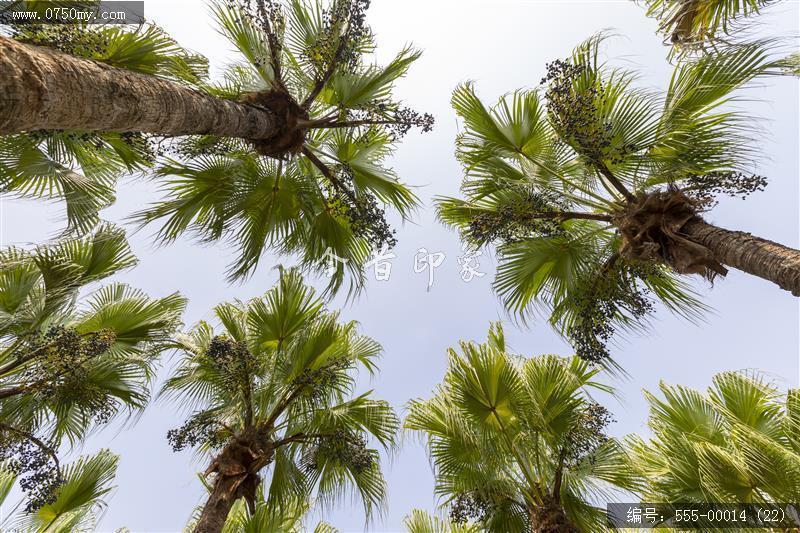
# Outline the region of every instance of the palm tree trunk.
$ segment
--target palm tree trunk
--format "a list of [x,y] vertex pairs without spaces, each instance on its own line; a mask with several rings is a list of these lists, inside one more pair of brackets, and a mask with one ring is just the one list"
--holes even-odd
[[51,49],[20,43],[12,39],[0,37],[0,135],[42,129],[127,132],[133,131],[167,135],[211,134],[220,136],[264,140],[278,135],[279,123],[274,113],[248,104],[217,98],[170,81],[113,67],[97,62],[76,57]]
[[552,496],[547,496],[542,504],[530,510],[529,516],[532,533],[578,533],[577,529],[569,520],[562,506]]
[[219,476],[214,485],[212,492],[209,496],[204,506],[199,520],[194,530],[194,533],[220,533],[227,519],[232,507],[239,495],[237,488],[237,484],[242,480],[238,477],[232,476]]
[[706,247],[713,253],[715,259],[723,264],[772,282],[796,296],[800,296],[800,251],[782,245],[744,232],[727,230],[707,223],[699,218],[686,223],[681,230],[689,239]]

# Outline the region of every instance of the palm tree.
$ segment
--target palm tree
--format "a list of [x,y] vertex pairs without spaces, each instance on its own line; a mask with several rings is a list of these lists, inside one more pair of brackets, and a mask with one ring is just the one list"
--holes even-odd
[[0,457],[14,465],[22,487],[29,493],[31,510],[50,502],[64,478],[57,452],[61,443],[77,444],[92,429],[120,415],[140,410],[147,404],[155,360],[179,325],[186,300],[177,294],[153,300],[139,291],[118,283],[105,286],[86,298],[79,298],[79,293],[88,286],[136,263],[120,229],[103,225],[92,234],[83,238],[66,240],[30,251],[12,247],[0,251]]
[[[800,389],[783,392],[759,374],[751,372],[725,372],[716,375],[706,394],[686,387],[660,384],[663,400],[646,392],[650,408],[649,426],[652,432],[652,438],[630,437],[626,442],[631,458],[631,465],[644,482],[642,493],[643,501],[700,503],[707,502],[732,503],[788,503],[800,501]],[[787,519],[800,526],[800,517],[787,514]]]
[[385,448],[393,447],[399,423],[389,403],[373,399],[371,392],[353,395],[354,371],[361,366],[372,373],[381,348],[374,340],[358,335],[356,322],[340,323],[338,313],[327,311],[312,289],[305,285],[297,270],[281,270],[279,283],[259,299],[221,304],[213,310],[222,327],[222,333],[203,321],[176,342],[183,355],[175,374],[166,381],[162,392],[193,411],[184,426],[169,432],[168,438],[175,451],[194,446],[212,456],[203,477],[210,477],[210,493],[199,516],[195,532],[219,532],[237,501],[243,498],[252,516],[257,510],[257,492],[265,474],[271,475],[265,490],[268,505],[276,507],[297,497],[309,497],[313,491],[321,504],[330,503],[350,490],[362,500],[368,517],[383,500],[386,491],[377,451],[367,447],[370,436]]
[[702,216],[720,194],[744,196],[767,184],[762,176],[746,174],[755,154],[750,126],[742,114],[719,107],[734,98],[733,92],[757,76],[771,73],[777,67],[762,42],[682,62],[675,68],[665,96],[634,86],[635,74],[602,64],[597,55],[603,36],[595,36],[578,47],[570,59],[549,64],[544,90],[517,91],[502,98],[494,109],[483,106],[470,83],[456,89],[452,102],[465,127],[457,141],[458,155],[467,173],[462,187],[464,198],[439,198],[439,219],[461,230],[463,240],[475,246],[497,244],[500,260],[495,287],[508,309],[524,318],[537,309],[549,311],[550,323],[571,340],[579,356],[596,361],[609,356],[605,343],[619,326],[628,329],[643,326],[653,309],[652,299],[691,319],[705,308],[679,276],[697,273],[711,280],[732,267],[773,282],[800,296],[800,251],[738,231],[732,231],[709,224]]
[[[122,175],[144,171],[153,164],[156,154],[156,145],[140,132],[95,131],[91,128],[76,126],[72,130],[51,125],[43,129],[28,127],[2,132],[10,134],[0,136],[0,193],[28,198],[60,199],[66,203],[67,232],[85,234],[99,222],[99,210],[113,203],[116,181]],[[79,24],[61,25],[15,25],[10,21],[5,27],[8,38],[0,37],[0,45],[44,56],[62,67],[79,57],[96,62],[83,61],[102,71],[101,64],[118,69],[124,74],[140,73],[145,80],[154,79],[187,92],[183,85],[194,87],[207,77],[208,64],[204,58],[183,49],[161,29],[153,25],[143,25],[129,31],[126,27]],[[36,84],[30,74],[48,66],[34,54],[24,68],[5,53],[0,61],[3,83],[18,83],[25,96],[6,93],[0,104],[0,124],[18,118],[14,105],[42,96],[42,86]],[[67,111],[88,102],[84,100],[51,100],[50,104]],[[31,10],[52,8],[53,4],[28,0],[23,7]],[[79,83],[89,91],[95,86],[91,78],[74,77],[71,84]],[[113,113],[106,111],[108,117],[137,108],[120,106]],[[60,112],[51,108],[43,112],[52,118]],[[64,90],[63,82],[54,81],[56,90]],[[105,106],[118,104],[107,101]]]
[[[4,516],[1,523],[4,530],[23,531],[33,533],[63,533],[95,531],[98,521],[107,505],[104,499],[113,489],[112,485],[116,472],[118,457],[106,450],[102,450],[93,456],[82,457],[64,468],[64,481],[57,490],[54,500],[50,503],[32,513],[19,512],[20,503],[16,505],[11,513]],[[4,503],[16,479],[15,471],[7,466],[0,466],[0,506]]]
[[411,513],[404,518],[404,524],[408,533],[479,533],[480,529],[476,524],[458,523],[432,515],[420,509],[413,509]]
[[741,29],[742,20],[760,13],[765,6],[776,4],[779,0],[639,0],[647,7],[647,15],[656,19],[659,23],[659,32],[665,35],[674,52],[679,53],[730,44],[727,40]]
[[450,507],[451,519],[459,524],[471,519],[489,531],[605,531],[605,512],[590,502],[608,500],[613,487],[628,487],[624,452],[616,441],[605,436],[603,430],[610,419],[608,412],[589,398],[589,390],[611,392],[609,387],[593,380],[601,370],[576,357],[566,358],[548,355],[526,359],[507,352],[502,328],[498,323],[490,329],[487,343],[461,342],[461,353],[449,349],[448,371],[432,399],[411,401],[405,428],[420,432],[426,439],[436,479],[436,492]]
[[[241,60],[226,71],[220,83],[211,83],[205,72],[205,63],[153,28],[133,34],[91,29],[65,39],[72,56],[24,43],[50,44],[57,39],[22,27],[16,40],[0,41],[0,45],[27,56],[40,72],[57,72],[59,68],[86,70],[78,82],[43,80],[46,90],[83,90],[94,94],[79,97],[97,112],[93,99],[134,114],[98,111],[97,124],[90,113],[76,123],[53,123],[64,114],[37,110],[35,124],[0,127],[0,132],[48,128],[31,134],[11,135],[0,144],[0,179],[9,183],[7,189],[26,194],[52,194],[54,190],[66,197],[71,226],[85,228],[96,222],[97,210],[111,202],[114,177],[125,171],[141,170],[158,160],[156,175],[167,197],[134,217],[143,224],[164,221],[157,237],[168,243],[187,231],[204,242],[227,240],[239,249],[239,258],[229,271],[232,280],[250,275],[265,249],[299,255],[306,268],[331,271],[331,289],[338,289],[347,272],[357,289],[363,280],[362,267],[371,252],[396,243],[383,208],[395,208],[405,219],[417,204],[417,198],[382,162],[413,125],[429,131],[434,118],[402,106],[393,96],[393,85],[421,54],[407,47],[384,67],[370,63],[375,40],[363,17],[368,3],[362,0],[334,0],[326,9],[318,0],[244,1],[213,3],[212,10],[220,31],[239,52]],[[10,72],[9,80],[24,85],[30,82]],[[144,133],[157,134],[166,144],[158,144]],[[124,40],[126,53],[114,53],[120,40]],[[17,89],[32,98],[38,94],[24,87]],[[102,171],[99,178],[94,167],[84,165],[87,158]],[[100,41],[99,45],[77,46],[85,40]],[[16,122],[20,115],[8,109],[9,118]],[[74,172],[77,163],[89,180]],[[198,110],[182,99],[197,100]],[[114,93],[102,92],[106,80]],[[129,58],[147,57],[148,61],[134,61]],[[150,103],[136,101],[137,94]]]

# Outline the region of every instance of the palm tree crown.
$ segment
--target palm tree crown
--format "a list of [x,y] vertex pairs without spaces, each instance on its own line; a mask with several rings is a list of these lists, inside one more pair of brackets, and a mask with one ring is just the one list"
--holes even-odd
[[159,299],[151,299],[141,292],[121,284],[105,286],[78,303],[78,291],[135,263],[121,231],[109,226],[101,226],[91,235],[37,248],[34,252],[11,247],[0,252],[0,438],[0,455],[21,478],[20,484],[31,495],[30,508],[37,508],[49,502],[63,479],[56,452],[64,439],[73,444],[82,439],[90,428],[107,422],[117,415],[141,409],[147,404],[155,360],[179,325],[185,301],[178,293]]
[[315,491],[318,503],[330,503],[352,488],[362,501],[369,516],[384,499],[385,489],[377,451],[367,447],[367,438],[375,438],[383,447],[393,447],[398,420],[387,402],[372,399],[370,392],[353,396],[354,372],[360,366],[373,373],[381,348],[375,341],[357,334],[355,322],[340,323],[337,313],[324,310],[322,302],[303,282],[297,270],[281,270],[279,284],[260,299],[222,304],[213,310],[223,329],[220,333],[204,321],[176,342],[183,354],[179,367],[165,384],[162,392],[194,410],[187,422],[167,436],[176,450],[196,446],[214,456],[204,475],[214,475],[211,493],[199,520],[198,531],[218,530],[234,503],[242,497],[254,513],[263,470],[272,474],[265,490],[267,500],[275,505]]
[[591,505],[594,499],[606,500],[613,485],[628,486],[621,445],[604,435],[603,429],[609,421],[608,412],[588,397],[589,390],[610,391],[608,387],[593,380],[601,372],[577,357],[568,358],[546,355],[526,359],[507,352],[501,325],[494,325],[485,344],[461,343],[461,354],[451,348],[447,373],[432,399],[411,401],[405,427],[422,433],[427,441],[436,480],[436,492],[449,504],[452,519],[459,524],[471,520],[492,531],[601,531],[605,525],[604,511]]
[[[452,103],[465,125],[457,141],[457,153],[466,171],[462,198],[439,198],[439,217],[460,230],[465,241],[475,246],[496,244],[501,259],[494,286],[509,310],[524,318],[538,309],[546,311],[551,324],[571,341],[579,356],[595,361],[609,357],[606,343],[617,328],[634,329],[646,324],[655,300],[691,319],[705,308],[678,274],[698,273],[709,278],[726,272],[716,248],[712,253],[709,242],[690,236],[694,224],[706,230],[699,215],[719,194],[744,195],[764,187],[764,177],[746,174],[754,154],[743,115],[719,107],[732,98],[732,91],[776,66],[762,44],[752,44],[677,65],[664,96],[634,86],[636,75],[599,62],[600,35],[580,45],[569,60],[550,63],[543,90],[518,91],[503,97],[493,109],[483,106],[470,83],[456,89]],[[781,249],[789,254],[782,263],[796,279],[799,265],[788,257],[798,253]],[[761,240],[760,247],[781,246]]]
[[[426,131],[432,126],[432,117],[416,113],[393,100],[393,85],[421,54],[408,47],[386,66],[371,65],[369,55],[376,45],[364,18],[368,2],[335,0],[325,9],[322,3],[293,0],[286,5],[270,1],[215,4],[214,11],[221,33],[235,46],[242,60],[227,71],[224,84],[205,87],[217,96],[281,108],[286,128],[278,148],[272,141],[266,145],[239,140],[204,137],[191,138],[174,147],[181,160],[170,159],[157,170],[168,198],[136,215],[141,223],[164,221],[158,237],[167,242],[188,231],[204,241],[228,240],[240,251],[229,272],[232,280],[251,274],[265,248],[300,256],[304,267],[319,271],[332,265],[331,288],[338,289],[347,272],[357,289],[363,279],[362,268],[371,251],[395,244],[393,233],[384,217],[383,207],[392,207],[406,218],[417,204],[416,197],[383,162],[402,135],[415,125]],[[343,261],[325,264],[330,252]]]
[[394,233],[386,219],[385,208],[395,209],[404,220],[419,202],[414,194],[384,162],[412,126],[430,131],[434,118],[406,107],[394,97],[394,82],[405,74],[421,53],[407,47],[385,66],[373,65],[374,37],[365,19],[366,0],[333,0],[325,5],[319,0],[241,0],[211,4],[219,30],[239,52],[239,61],[226,70],[220,83],[210,80],[204,58],[183,50],[158,28],[147,24],[134,31],[90,26],[62,29],[49,26],[11,25],[13,38],[26,43],[49,47],[119,68],[167,79],[225,101],[235,101],[270,112],[278,132],[268,139],[224,138],[201,134],[170,139],[134,131],[122,133],[43,130],[0,137],[0,193],[65,199],[69,231],[86,232],[99,221],[98,211],[114,201],[114,183],[121,174],[153,171],[166,197],[133,216],[141,224],[160,223],[157,238],[166,244],[187,233],[203,242],[228,241],[239,254],[229,271],[230,280],[250,276],[265,250],[297,255],[305,268],[318,271],[332,268],[330,290],[337,290],[347,278],[354,291],[364,282],[362,268],[372,251],[395,245]]
[[[788,503],[800,501],[800,392],[796,389],[784,393],[758,373],[740,372],[724,372],[716,375],[707,394],[685,387],[660,384],[663,399],[647,393],[646,397],[650,405],[650,420],[651,438],[630,437],[627,442],[631,457],[631,464],[643,481],[642,501],[658,501],[669,502]],[[794,516],[795,524],[800,525],[800,518]]]

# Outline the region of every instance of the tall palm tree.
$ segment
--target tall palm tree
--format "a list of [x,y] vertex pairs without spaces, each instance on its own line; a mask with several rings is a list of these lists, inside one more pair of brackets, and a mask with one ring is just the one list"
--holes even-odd
[[[103,450],[92,456],[82,457],[64,468],[64,482],[60,485],[52,502],[32,513],[23,512],[20,508],[22,503],[16,504],[10,513],[5,514],[0,522],[4,530],[23,531],[33,533],[70,533],[95,531],[107,503],[104,499],[113,489],[112,485],[116,472],[118,458],[107,450]],[[0,467],[0,505],[4,504],[12,487],[16,480],[16,473],[6,465]]]
[[675,52],[679,53],[729,44],[729,40],[741,27],[743,20],[761,12],[764,7],[778,3],[779,0],[639,0],[647,9],[647,15],[656,19],[659,23],[659,32],[665,35]]
[[338,313],[327,311],[296,270],[281,270],[279,283],[262,297],[246,302],[237,301],[216,306],[214,312],[223,329],[219,332],[203,321],[176,342],[183,355],[178,369],[166,382],[162,392],[193,411],[185,424],[167,435],[175,451],[192,446],[212,456],[203,476],[210,477],[210,493],[199,516],[195,532],[219,532],[237,501],[243,498],[252,515],[257,511],[257,492],[264,476],[269,475],[265,491],[268,504],[277,507],[295,497],[311,497],[312,491],[320,504],[330,503],[350,491],[362,500],[368,516],[380,505],[386,492],[377,450],[369,448],[367,438],[373,438],[385,448],[393,447],[399,423],[389,403],[373,399],[371,392],[354,395],[355,370],[361,366],[372,373],[381,348],[374,340],[357,334],[355,322],[339,322]]
[[[227,70],[219,84],[208,80],[203,60],[182,50],[160,31],[150,28],[133,34],[115,30],[111,36],[91,28],[58,41],[49,32],[21,26],[16,40],[0,40],[12,65],[0,63],[0,72],[8,69],[9,98],[0,100],[0,118],[9,117],[0,133],[47,128],[43,131],[8,136],[0,144],[0,186],[24,194],[59,194],[66,197],[71,227],[86,228],[97,221],[97,210],[111,202],[114,177],[125,171],[141,170],[158,161],[157,177],[168,197],[135,216],[141,223],[164,222],[157,236],[165,243],[188,231],[204,242],[227,240],[239,249],[239,258],[230,270],[231,279],[250,275],[265,249],[299,255],[307,268],[331,270],[331,289],[338,289],[347,273],[357,289],[363,279],[362,268],[370,253],[396,242],[383,210],[394,207],[405,219],[417,204],[417,198],[383,162],[403,135],[416,125],[428,132],[434,119],[405,107],[393,97],[394,82],[405,74],[420,53],[407,47],[385,66],[372,64],[373,36],[364,19],[368,2],[361,0],[334,0],[326,6],[317,0],[243,0],[213,3],[212,10],[220,31],[240,53],[240,61]],[[95,110],[69,123],[62,112],[25,108],[36,116],[34,123],[21,125],[20,113],[8,106],[24,96],[37,101],[65,101],[61,91],[80,91],[94,95],[71,95]],[[26,59],[41,75],[54,76],[63,68],[71,78],[38,80],[47,98],[32,89],[30,79],[18,71]],[[28,44],[66,47],[71,55]],[[88,179],[74,172],[77,164]]]
[[30,251],[12,247],[0,251],[0,456],[13,464],[21,478],[21,486],[29,493],[32,510],[49,503],[63,478],[57,451],[62,443],[76,444],[91,430],[119,415],[139,410],[146,404],[155,361],[179,325],[186,300],[177,294],[155,299],[122,284],[107,285],[85,298],[79,298],[79,291],[135,263],[121,230],[110,226],[102,226],[87,237],[62,241]]
[[[664,399],[645,393],[650,406],[649,426],[652,432],[652,438],[630,437],[626,442],[631,458],[631,465],[644,482],[642,494],[643,501],[661,502],[788,503],[800,501],[800,389],[783,392],[759,374],[750,372],[724,372],[716,375],[707,393],[681,386],[659,385]],[[787,519],[800,526],[800,516],[787,514]]]
[[451,516],[456,523],[472,520],[490,531],[605,531],[605,512],[593,505],[592,501],[607,501],[614,486],[626,487],[631,480],[627,477],[624,452],[616,441],[605,436],[603,430],[610,418],[608,412],[589,398],[590,391],[610,391],[609,387],[594,380],[601,370],[576,357],[568,358],[546,355],[528,359],[509,353],[506,349],[502,326],[492,325],[486,343],[461,342],[461,354],[450,348],[448,369],[442,382],[431,399],[411,401],[405,428],[420,432],[426,439],[436,478],[436,492],[450,507]]
[[500,262],[494,286],[509,310],[524,317],[537,309],[548,311],[551,324],[571,340],[579,356],[595,361],[609,357],[605,344],[617,327],[636,328],[645,324],[656,299],[683,316],[694,318],[704,307],[680,276],[695,273],[710,279],[727,273],[727,266],[758,276],[800,296],[800,251],[742,232],[724,229],[707,222],[702,216],[720,194],[744,196],[765,186],[765,178],[747,173],[756,155],[751,127],[744,115],[721,106],[735,97],[735,91],[757,76],[773,72],[777,67],[764,43],[755,43],[677,64],[665,95],[634,86],[635,74],[603,64],[597,55],[603,36],[595,36],[578,47],[570,59],[549,64],[543,90],[517,91],[501,98],[496,107],[486,108],[470,83],[456,89],[452,102],[465,127],[456,144],[466,175],[462,188],[464,198],[439,198],[439,218],[460,230],[465,241],[475,246],[497,244]]
[[[88,127],[61,128],[49,125],[46,129],[24,128],[28,133],[13,132],[0,137],[0,193],[28,198],[60,199],[66,203],[67,231],[82,234],[91,230],[99,221],[99,210],[113,203],[116,181],[122,175],[144,171],[153,164],[156,154],[155,144],[139,132],[96,131]],[[150,24],[137,27],[80,24],[60,25],[11,24],[0,28],[9,38],[0,38],[0,47],[12,46],[51,56],[61,66],[67,61],[78,57],[93,61],[94,69],[104,65],[118,69],[125,73],[138,73],[147,79],[169,81],[180,90],[185,86],[196,86],[207,77],[208,65],[204,57],[185,51],[159,27]],[[30,74],[48,66],[33,56],[25,71],[9,71],[7,62],[0,66],[3,83],[20,83],[26,99],[42,97],[42,87],[36,85]],[[22,96],[5,93],[0,102],[0,121],[15,120],[17,116],[14,106],[22,102]],[[45,112],[51,117],[81,104],[86,100],[51,100],[49,104],[63,108],[59,111],[51,109]],[[30,1],[16,4],[31,10],[52,8],[54,3]],[[72,81],[91,89],[95,84],[90,78],[76,77]],[[121,106],[109,116],[137,108]],[[11,60],[10,56],[4,56],[0,61]]]

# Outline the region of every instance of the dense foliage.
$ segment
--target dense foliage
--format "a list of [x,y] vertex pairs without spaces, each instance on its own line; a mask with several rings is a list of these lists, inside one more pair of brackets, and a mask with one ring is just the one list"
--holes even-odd
[[185,425],[169,432],[168,439],[176,450],[192,446],[212,456],[206,474],[217,495],[226,480],[232,480],[253,514],[258,509],[257,498],[264,479],[264,497],[271,510],[300,497],[305,501],[313,496],[318,504],[330,504],[351,490],[362,500],[368,515],[382,504],[386,490],[377,450],[370,447],[371,440],[391,449],[399,422],[388,403],[373,399],[371,393],[354,394],[355,372],[359,367],[373,372],[381,347],[372,339],[359,335],[354,322],[340,322],[338,314],[327,310],[295,270],[283,270],[278,285],[259,298],[222,304],[213,309],[222,329],[217,330],[205,321],[177,341],[182,355],[178,368],[165,384],[162,392],[192,411]]
[[[614,487],[632,487],[632,480],[627,473],[625,453],[617,441],[606,436],[604,430],[610,419],[608,412],[589,397],[590,390],[610,392],[610,388],[594,380],[600,371],[577,357],[565,358],[549,355],[525,358],[507,352],[502,327],[498,324],[493,326],[485,343],[461,342],[460,351],[448,350],[448,372],[430,400],[412,400],[404,427],[421,433],[427,444],[436,480],[436,493],[450,509],[450,520],[457,524],[473,523],[490,531],[605,531],[605,512],[592,503],[612,499]],[[564,529],[548,529],[556,524]]]
[[122,232],[112,226],[102,226],[89,236],[66,240],[30,251],[13,247],[0,250],[0,455],[7,469],[20,476],[20,485],[30,496],[27,507],[31,512],[51,502],[64,478],[57,454],[62,443],[78,444],[92,427],[105,424],[118,415],[130,414],[144,407],[148,400],[155,362],[179,324],[185,301],[178,293],[156,300],[123,284],[110,284],[97,290],[87,298],[79,298],[79,291],[135,263]]
[[608,344],[616,330],[636,330],[646,325],[656,302],[690,319],[696,318],[705,308],[680,275],[698,273],[710,279],[728,272],[708,249],[681,235],[682,226],[712,207],[718,195],[745,196],[766,186],[764,178],[751,173],[755,150],[745,116],[722,105],[734,98],[735,90],[778,67],[763,43],[755,43],[677,64],[664,95],[635,86],[636,74],[602,63],[598,53],[604,37],[597,36],[580,45],[569,59],[550,63],[540,88],[504,95],[493,109],[485,107],[469,83],[454,92],[452,103],[465,128],[457,140],[457,154],[464,167],[463,198],[439,198],[440,220],[460,230],[463,239],[472,246],[496,245],[500,260],[494,287],[509,310],[524,319],[541,310],[553,326],[571,341],[579,356],[591,361],[602,361],[610,356]]
[[0,138],[0,193],[65,200],[69,232],[86,233],[99,222],[99,211],[114,202],[115,183],[120,176],[132,173],[153,176],[165,194],[164,199],[137,213],[133,219],[142,224],[160,223],[156,239],[169,243],[186,232],[205,243],[224,240],[239,251],[229,273],[231,280],[251,275],[264,251],[298,255],[304,268],[319,272],[332,267],[330,289],[337,290],[348,277],[353,291],[363,284],[362,268],[372,252],[397,242],[384,211],[393,209],[406,219],[418,203],[415,195],[384,162],[412,126],[429,132],[434,117],[409,109],[394,97],[394,84],[421,54],[406,47],[386,66],[373,65],[374,37],[364,18],[369,2],[361,0],[334,0],[326,4],[316,0],[220,0],[211,7],[220,31],[238,51],[241,59],[227,69],[219,81],[209,79],[207,60],[183,49],[158,27],[147,24],[131,30],[118,26],[88,25],[8,25],[12,38],[126,69],[175,81],[220,98],[236,100],[273,111],[280,131],[275,138],[258,140],[219,138],[203,135],[167,139],[136,132],[128,133],[37,131]]
[[[682,386],[660,385],[662,399],[647,392],[646,397],[650,405],[649,427],[652,432],[652,438],[630,437],[627,444],[631,451],[631,465],[641,477],[643,485],[643,501],[683,502],[772,503],[796,502],[800,500],[800,389],[782,391],[763,376],[752,372],[725,372],[715,375],[712,385],[706,393]],[[800,525],[800,518],[794,517],[796,525]]]

